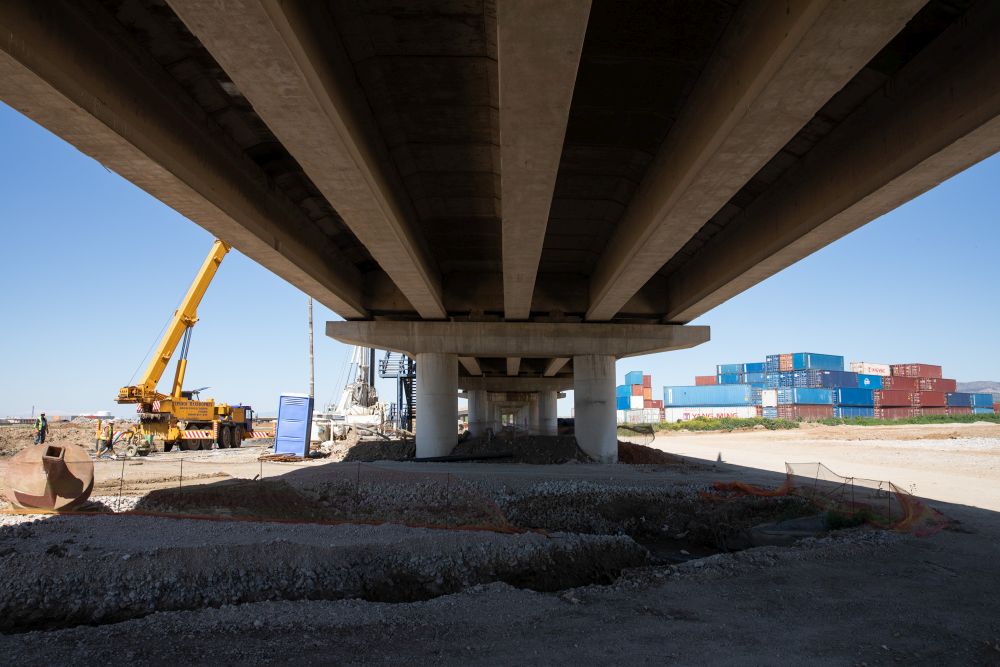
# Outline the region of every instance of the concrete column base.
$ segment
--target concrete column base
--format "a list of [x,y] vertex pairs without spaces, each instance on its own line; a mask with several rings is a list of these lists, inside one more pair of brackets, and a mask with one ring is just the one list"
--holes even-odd
[[531,397],[532,398],[528,405],[528,430],[531,435],[538,435],[540,432],[540,422],[539,399],[537,394]]
[[481,390],[473,390],[468,392],[468,427],[470,436],[476,438],[482,437],[489,421],[487,400],[485,391]]
[[604,463],[617,463],[617,430],[615,404],[615,357],[610,355],[584,355],[573,357],[574,373],[575,432],[577,441],[581,449],[595,460]]
[[416,355],[417,376],[416,381],[416,457],[446,456],[451,453],[457,443],[457,393],[458,363],[456,354],[422,353]]

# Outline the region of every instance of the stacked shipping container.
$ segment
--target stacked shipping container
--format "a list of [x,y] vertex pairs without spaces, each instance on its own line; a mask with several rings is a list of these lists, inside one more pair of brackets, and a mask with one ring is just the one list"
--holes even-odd
[[663,400],[653,399],[652,376],[638,371],[631,371],[625,374],[625,384],[616,387],[616,409],[619,423],[649,423],[662,421]]

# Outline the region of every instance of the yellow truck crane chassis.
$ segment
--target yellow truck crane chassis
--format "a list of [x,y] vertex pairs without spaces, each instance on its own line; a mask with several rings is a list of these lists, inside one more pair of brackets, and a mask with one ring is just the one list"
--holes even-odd
[[[192,329],[197,320],[197,309],[230,246],[217,239],[170,323],[139,383],[121,388],[117,398],[118,404],[137,404],[139,426],[121,436],[128,455],[146,455],[153,449],[155,440],[162,442],[164,451],[171,451],[175,446],[183,450],[239,447],[244,439],[252,437],[253,412],[250,406],[216,403],[213,399],[197,400],[197,391],[182,390]],[[155,388],[179,344],[181,348],[170,395],[161,393]]]

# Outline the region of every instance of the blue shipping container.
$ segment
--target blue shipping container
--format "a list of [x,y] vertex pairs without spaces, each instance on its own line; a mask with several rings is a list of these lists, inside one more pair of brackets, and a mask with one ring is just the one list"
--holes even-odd
[[766,373],[776,373],[780,371],[780,355],[767,355],[765,358],[765,369],[764,369]]
[[313,399],[306,394],[282,394],[279,399],[278,416],[275,434],[275,440],[274,453],[288,453],[304,457],[308,457],[310,446],[311,424],[313,409]]
[[664,386],[663,391],[664,406],[677,407],[714,406],[729,406],[752,405],[753,395],[752,397],[753,388],[748,385],[736,384],[729,385],[683,386]]
[[848,406],[834,406],[834,418],[873,417],[874,417],[874,407]]
[[986,393],[971,393],[972,401],[972,407],[992,407],[994,403],[992,394]]
[[743,383],[750,384],[765,383],[765,374],[762,372],[748,372],[743,374]]
[[742,376],[737,373],[733,373],[729,374],[721,374],[717,375],[717,384],[742,384]]
[[793,370],[819,369],[843,371],[844,361],[844,356],[813,353],[793,353]]
[[764,374],[764,382],[765,388],[775,389],[779,387],[779,382],[780,374],[777,372],[768,372]]
[[616,410],[630,410],[630,396],[616,396]]
[[857,378],[855,373],[847,371],[826,370],[818,369],[793,371],[793,383],[795,387],[814,388],[828,388],[849,387],[853,388],[857,386]]
[[860,388],[865,388],[875,390],[879,390],[883,388],[883,376],[864,374],[857,374],[857,386]]
[[777,407],[762,407],[762,417],[770,419],[777,419]]
[[829,389],[815,388],[779,388],[777,391],[777,397],[778,403],[783,405],[788,404],[821,405],[832,404],[833,400],[832,391]]
[[783,371],[778,373],[778,388],[786,387],[790,388],[794,386],[794,371]]
[[739,374],[743,372],[743,364],[721,364],[717,366],[717,375],[732,374]]
[[950,407],[972,407],[972,395],[969,393],[963,393],[958,392],[954,393],[946,393],[946,404]]
[[624,379],[626,385],[643,385],[642,371],[631,371],[626,373]]
[[631,385],[617,385],[616,388],[616,397],[630,397],[632,394]]
[[763,362],[753,362],[744,364],[743,365],[742,372],[746,374],[753,373],[762,373],[766,372],[765,363]]
[[849,388],[839,388],[833,389],[833,396],[834,404],[849,406],[874,406],[873,390],[854,387]]
[[994,414],[994,408],[980,407],[972,407],[973,414]]

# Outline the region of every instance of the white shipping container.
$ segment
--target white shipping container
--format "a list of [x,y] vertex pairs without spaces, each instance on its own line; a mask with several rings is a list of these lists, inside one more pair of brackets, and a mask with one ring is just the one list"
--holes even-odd
[[617,423],[619,424],[626,423],[626,419],[627,411],[621,410],[617,410],[616,413]]
[[861,374],[885,376],[890,376],[891,372],[890,365],[886,364],[873,363],[869,362],[850,362],[850,371]]
[[762,407],[777,407],[778,403],[777,394],[778,396],[778,390],[774,389],[766,389],[761,392]]
[[664,421],[669,422],[687,421],[698,417],[721,418],[752,418],[758,416],[756,406],[730,406],[728,407],[680,407],[664,409]]
[[644,399],[642,395],[637,396],[630,396],[630,408],[633,410],[642,410],[644,406]]

